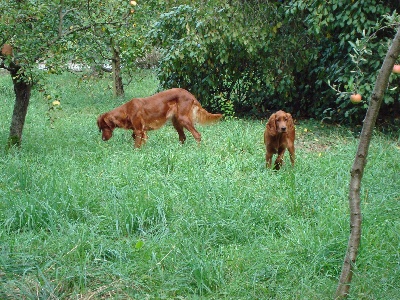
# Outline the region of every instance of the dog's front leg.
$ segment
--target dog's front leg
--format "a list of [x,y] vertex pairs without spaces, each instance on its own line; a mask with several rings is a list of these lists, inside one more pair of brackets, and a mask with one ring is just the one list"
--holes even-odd
[[135,148],[139,148],[145,143],[147,139],[147,135],[145,131],[139,130],[135,130],[132,136],[134,140],[134,146]]
[[266,167],[269,168],[270,168],[272,163],[272,159],[273,153],[272,152],[268,152],[268,149],[266,152]]
[[274,168],[275,170],[279,170],[283,164],[283,159],[286,148],[282,148],[284,149],[279,149],[278,153],[278,157],[276,159]]

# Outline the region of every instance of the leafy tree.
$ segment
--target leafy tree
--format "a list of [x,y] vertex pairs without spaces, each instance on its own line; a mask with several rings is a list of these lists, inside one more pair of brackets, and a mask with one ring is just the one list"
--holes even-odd
[[136,11],[139,6],[137,2],[133,0],[120,1],[110,0],[92,0],[86,12],[79,14],[80,24],[88,24],[92,26],[83,34],[79,32],[74,36],[74,60],[85,64],[89,63],[97,68],[103,65],[111,62],[113,79],[113,92],[114,96],[124,96],[124,90],[121,71],[123,66],[126,74],[130,76],[136,68],[135,63],[138,57],[142,55],[143,45],[143,41],[140,27],[136,25],[137,19],[137,15]]
[[[1,1],[0,8],[2,12],[0,25],[1,39],[1,44],[9,44],[13,49],[13,55],[1,55],[1,67],[8,70],[12,78],[16,97],[12,120],[11,123],[8,146],[21,145],[22,132],[29,103],[32,86],[39,77],[39,71],[36,67],[37,60],[48,58],[52,60],[59,49],[57,41],[60,40],[63,34],[57,23],[56,17],[59,12],[58,5],[52,2],[46,3],[31,3],[27,1]],[[47,13],[50,11],[54,12],[51,14]]]
[[[98,49],[93,45],[110,46],[113,52],[116,70],[120,53],[124,53],[127,58],[133,56],[135,52],[129,49],[134,48],[129,37],[128,23],[132,18],[132,4],[127,1],[122,3],[114,1],[92,1],[84,2],[76,0],[43,1],[27,0],[16,0],[12,1],[0,1],[0,8],[2,12],[0,18],[0,45],[10,45],[13,51],[12,55],[2,52],[0,56],[0,67],[9,71],[12,78],[16,97],[15,102],[8,141],[8,147],[21,146],[22,133],[30,98],[31,90],[34,85],[40,83],[46,73],[38,69],[37,64],[41,62],[45,63],[47,67],[47,73],[56,73],[65,70],[66,64],[72,60],[87,58]],[[99,35],[103,39],[98,45],[95,41],[99,40]],[[117,5],[119,9],[114,9]],[[103,4],[106,8],[102,8]]]

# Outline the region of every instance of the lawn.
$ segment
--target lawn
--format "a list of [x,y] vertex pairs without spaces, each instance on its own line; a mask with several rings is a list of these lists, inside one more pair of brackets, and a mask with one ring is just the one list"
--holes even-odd
[[[312,120],[297,120],[296,166],[292,169],[286,153],[284,168],[277,172],[265,168],[263,136],[266,120],[226,119],[214,125],[197,127],[203,136],[199,146],[189,133],[186,145],[180,145],[177,134],[170,125],[149,133],[149,140],[143,148],[134,150],[130,131],[116,130],[112,140],[103,142],[96,126],[96,116],[121,104],[132,97],[152,95],[157,89],[157,81],[152,73],[141,73],[126,89],[126,99],[113,99],[108,78],[78,81],[70,75],[50,78],[49,93],[61,101],[61,108],[52,109],[51,101],[45,99],[41,93],[34,90],[26,122],[21,150],[5,151],[14,98],[9,76],[0,75],[0,111],[3,121],[0,126],[0,299],[333,299],[349,234],[348,188],[351,167],[358,143],[357,132],[360,128],[350,129],[338,126],[328,126]],[[375,131],[362,185],[363,234],[350,299],[400,299],[400,151],[398,133],[387,136]]]

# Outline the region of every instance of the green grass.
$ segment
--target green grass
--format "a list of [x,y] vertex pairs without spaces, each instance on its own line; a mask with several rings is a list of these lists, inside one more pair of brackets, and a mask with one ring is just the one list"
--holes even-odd
[[[34,91],[26,122],[21,150],[6,152],[1,146],[0,154],[0,299],[333,299],[349,234],[348,189],[349,173],[358,142],[351,131],[343,127],[325,126],[313,121],[297,121],[296,166],[293,170],[288,163],[278,172],[265,169],[263,138],[265,121],[231,119],[211,126],[197,126],[203,137],[202,145],[197,145],[189,133],[186,145],[179,145],[177,134],[170,125],[149,133],[149,142],[141,150],[133,149],[130,131],[117,130],[111,141],[103,142],[96,126],[96,117],[133,97],[153,94],[157,89],[157,83],[151,74],[143,74],[128,87],[126,99],[112,99],[107,80],[87,81],[78,84],[69,76],[51,78],[51,92],[61,98],[62,110],[48,110],[49,106],[38,91]],[[400,152],[398,139],[375,132],[362,185],[363,235],[350,299],[396,299],[400,293],[400,189]],[[0,76],[0,112],[3,118],[0,128],[0,145],[6,144],[14,97],[10,80],[7,76]]]

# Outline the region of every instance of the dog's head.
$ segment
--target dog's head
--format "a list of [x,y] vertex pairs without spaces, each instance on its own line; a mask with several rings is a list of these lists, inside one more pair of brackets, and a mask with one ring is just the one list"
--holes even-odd
[[271,116],[267,124],[268,128],[274,133],[278,134],[279,133],[284,133],[290,130],[293,126],[293,120],[291,114],[281,110],[271,115]]
[[100,132],[102,132],[102,140],[105,141],[109,140],[112,136],[113,130],[114,130],[116,126],[108,113],[106,113],[101,115],[100,115],[97,120],[97,125],[99,129]]

